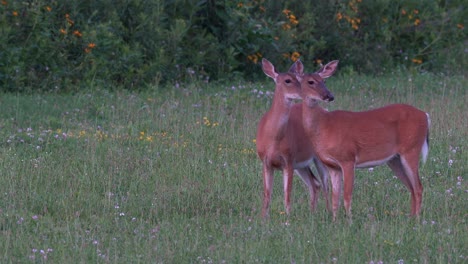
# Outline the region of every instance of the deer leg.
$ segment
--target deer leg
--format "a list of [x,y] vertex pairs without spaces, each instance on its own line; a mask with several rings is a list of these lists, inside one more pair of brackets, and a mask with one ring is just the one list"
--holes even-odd
[[354,163],[348,163],[343,165],[342,164],[343,184],[343,189],[344,193],[343,195],[344,205],[347,217],[351,219],[352,214],[351,213],[352,196],[354,185],[355,172],[354,167]]
[[323,163],[319,160],[318,159],[314,159],[314,163],[321,178],[321,179],[323,194],[324,197],[326,202],[326,207],[329,212],[331,210],[330,205],[329,191],[328,180],[329,173],[327,169]]
[[414,201],[415,197],[414,196],[414,192],[412,184],[405,171],[405,169],[401,161],[401,160],[400,156],[397,156],[387,162],[387,164],[392,170],[395,174],[404,184],[410,192],[411,196],[412,205],[411,208],[411,212],[415,211],[414,205],[415,205],[413,201]]
[[421,208],[422,203],[422,199],[423,187],[420,180],[419,173],[419,156],[420,152],[419,151],[414,151],[401,155],[401,163],[405,170],[407,176],[412,187],[412,205],[411,216],[419,216]]
[[307,168],[296,169],[297,174],[298,174],[307,186],[310,196],[310,201],[311,211],[315,210],[317,204],[318,196],[317,194],[320,188],[320,185],[316,177],[312,172],[310,168],[311,167],[305,167]]
[[287,165],[283,170],[283,174],[284,192],[285,196],[284,199],[285,209],[287,214],[289,215],[290,211],[290,200],[292,188],[292,184],[293,176],[294,171],[292,166]]
[[273,184],[273,178],[274,172],[273,174],[273,169],[265,164],[263,164],[263,170],[262,168],[263,178],[264,188],[263,199],[263,203],[262,214],[263,218],[267,218],[269,215],[269,207],[271,199]]
[[341,171],[335,169],[331,169],[329,170],[332,188],[332,207],[333,221],[336,221],[337,212],[340,204],[341,184]]

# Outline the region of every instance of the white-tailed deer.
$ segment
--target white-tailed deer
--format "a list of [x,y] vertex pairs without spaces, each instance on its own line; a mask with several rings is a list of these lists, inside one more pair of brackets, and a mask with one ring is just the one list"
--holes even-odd
[[[310,205],[312,210],[314,210],[317,202],[317,193],[320,188],[320,182],[312,172],[309,166],[312,161],[316,162],[317,169],[323,178],[327,176],[324,172],[318,161],[313,159],[315,154],[307,139],[302,123],[302,108],[301,104],[294,104],[294,99],[301,99],[301,91],[300,84],[296,78],[295,74],[291,72],[285,73],[277,73],[273,65],[268,60],[262,59],[262,67],[265,74],[274,80],[276,84],[272,106],[259,122],[256,139],[257,153],[263,164],[262,169],[264,188],[262,214],[263,218],[268,216],[273,184],[274,169],[282,170],[283,174],[284,192],[284,202],[286,213],[290,213],[290,199],[294,169],[307,186],[310,194]],[[322,182],[328,208],[328,190],[327,179],[323,179]]]
[[319,158],[329,171],[332,187],[332,205],[333,219],[336,219],[341,190],[341,180],[343,180],[344,204],[347,216],[351,217],[351,204],[355,173],[355,168],[373,167],[386,163],[400,180],[404,183],[411,193],[411,216],[418,216],[421,210],[423,189],[419,175],[419,157],[422,152],[423,163],[428,155],[429,130],[430,120],[428,114],[412,106],[403,104],[394,104],[365,112],[335,111],[329,112],[319,106],[318,101],[333,101],[334,97],[324,84],[324,80],[334,74],[339,61],[332,61],[313,74],[304,74],[302,62],[292,65],[301,84],[303,103],[303,125],[309,139]]

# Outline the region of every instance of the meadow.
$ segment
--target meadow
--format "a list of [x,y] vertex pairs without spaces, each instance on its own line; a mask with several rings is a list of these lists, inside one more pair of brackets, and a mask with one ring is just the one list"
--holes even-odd
[[343,75],[331,78],[326,84],[336,97],[334,102],[322,105],[330,109],[366,110],[392,103],[409,103],[430,113],[432,124],[430,130],[430,149],[427,163],[420,166],[424,190],[422,214],[419,219],[409,218],[410,204],[409,192],[386,166],[357,171],[353,204],[353,223],[349,224],[341,208],[337,221],[333,222],[321,196],[316,213],[310,213],[306,188],[297,176],[294,180],[291,215],[286,216],[283,205],[282,179],[278,171],[275,180],[270,220],[264,221],[260,217],[262,193],[261,164],[255,152],[255,134],[258,121],[270,106],[274,85],[270,78],[258,83],[238,82],[223,84],[192,83],[175,87],[156,87],[142,92],[95,90],[81,91],[72,94],[36,93],[31,95],[4,93],[0,97],[0,263],[399,263],[468,263],[467,207],[468,187],[467,154],[468,122],[466,77],[394,72],[384,76]]

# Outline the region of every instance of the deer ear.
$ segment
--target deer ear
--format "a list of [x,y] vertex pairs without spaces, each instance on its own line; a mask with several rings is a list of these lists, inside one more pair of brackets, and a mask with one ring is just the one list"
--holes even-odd
[[304,67],[301,61],[299,60],[297,60],[291,67],[289,70],[289,72],[299,76],[303,75],[304,71]]
[[324,79],[327,78],[331,77],[335,72],[337,68],[339,61],[337,60],[335,60],[330,62],[317,71],[316,73],[320,75],[320,77]]
[[274,67],[272,63],[266,59],[264,57],[262,60],[262,68],[264,73],[271,78],[275,80],[278,75],[278,73],[276,72]]

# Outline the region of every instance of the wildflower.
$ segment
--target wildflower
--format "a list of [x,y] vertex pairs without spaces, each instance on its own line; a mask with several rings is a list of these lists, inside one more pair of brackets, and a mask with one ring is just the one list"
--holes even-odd
[[52,8],[50,6],[46,6],[45,9],[49,12],[51,12]]
[[256,143],[256,139],[253,139],[252,142],[255,143]]
[[342,19],[343,19],[343,17],[341,13],[339,11],[336,15],[336,20],[339,21]]
[[414,15],[415,14],[419,14],[419,12],[416,8],[415,10],[413,10]]
[[17,11],[13,11],[12,14],[14,16],[18,16],[18,12]]
[[291,13],[291,11],[287,9],[285,9],[281,12],[287,16]]
[[415,19],[414,24],[416,26],[418,26],[420,23],[420,19]]
[[243,8],[243,3],[241,2],[240,1],[237,5],[237,7],[241,8],[242,6]]
[[60,31],[61,34],[66,35],[67,33],[67,31],[65,29],[61,28]]
[[291,56],[291,60],[295,62],[296,61],[300,58],[300,53],[296,52],[293,52]]
[[74,35],[78,37],[82,37],[82,33],[80,31],[76,30],[73,32],[73,36]]
[[96,44],[94,43],[89,43],[85,49],[86,54],[87,53],[90,53],[92,49],[96,47]]
[[318,59],[317,58],[316,62],[318,65],[322,65],[323,61],[324,60]]
[[402,9],[401,12],[402,15],[406,15],[407,13],[405,9]]
[[286,30],[284,31],[291,29],[291,28],[290,24],[283,24],[282,26],[283,30]]
[[458,25],[457,23],[457,28],[462,29],[464,29],[464,25],[459,23]]
[[70,15],[67,13],[65,16],[66,19],[69,25],[72,26],[74,25],[74,21],[70,19]]
[[253,55],[249,55],[247,56],[248,60],[249,60],[255,64],[257,63],[259,58],[258,57],[256,54],[251,54]]
[[414,58],[412,60],[413,63],[418,64],[422,64],[423,60],[422,62],[422,59]]
[[7,1],[3,1],[5,0],[1,1],[1,4],[6,6],[7,5],[8,5]]

